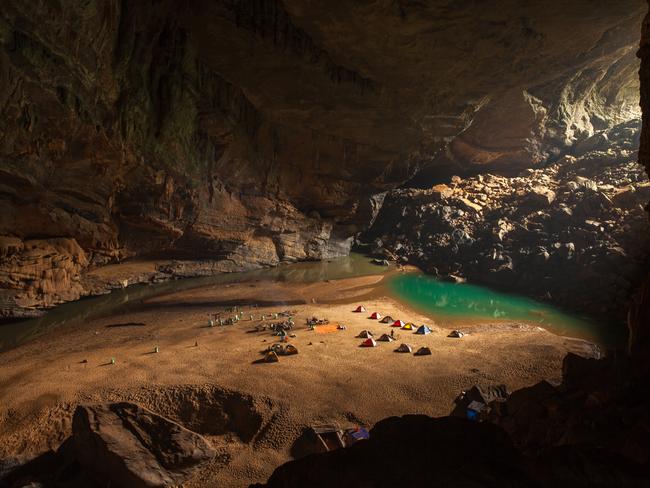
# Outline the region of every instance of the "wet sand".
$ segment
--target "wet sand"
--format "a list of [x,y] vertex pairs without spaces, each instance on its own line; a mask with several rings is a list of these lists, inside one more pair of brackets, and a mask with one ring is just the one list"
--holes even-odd
[[[435,416],[448,415],[459,392],[476,384],[506,383],[513,390],[544,380],[560,381],[562,357],[569,351],[589,355],[591,345],[580,340],[557,336],[537,327],[520,324],[469,324],[462,329],[470,333],[460,340],[446,337],[451,330],[385,296],[379,275],[308,284],[261,281],[192,289],[148,299],[127,313],[108,316],[62,330],[0,354],[0,460],[26,460],[49,449],[55,449],[70,433],[70,419],[76,403],[125,400],[135,401],[197,429],[213,442],[221,453],[215,461],[204,468],[188,486],[243,486],[266,479],[277,465],[306,452],[297,439],[311,423],[334,422],[369,425],[387,416],[420,413]],[[296,336],[289,341],[299,349],[299,355],[281,358],[279,363],[258,363],[262,351],[277,339],[268,331],[252,332],[261,314],[295,310]],[[224,395],[232,395],[255,425],[252,437],[237,428],[229,430],[210,428],[210,418],[200,412],[202,401],[218,406]],[[409,322],[428,324],[434,332],[424,337],[396,328],[397,342],[380,344],[378,348],[361,348],[357,335],[366,328],[377,336],[391,331],[391,327],[366,318],[372,310]],[[241,305],[245,318],[236,325],[208,328],[208,315],[233,305]],[[401,342],[432,348],[433,355],[420,357],[393,352]],[[325,326],[309,332],[304,321],[311,316],[329,319],[332,324],[346,324],[347,331]],[[362,302],[370,312],[358,314],[351,311]],[[198,409],[195,415],[181,413],[180,406]],[[260,308],[248,310],[253,302]]]

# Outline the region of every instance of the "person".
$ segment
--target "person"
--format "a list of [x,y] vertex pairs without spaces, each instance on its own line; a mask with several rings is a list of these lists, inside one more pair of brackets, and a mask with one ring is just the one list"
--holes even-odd
[[394,329],[391,329],[391,338],[395,339],[394,338]]

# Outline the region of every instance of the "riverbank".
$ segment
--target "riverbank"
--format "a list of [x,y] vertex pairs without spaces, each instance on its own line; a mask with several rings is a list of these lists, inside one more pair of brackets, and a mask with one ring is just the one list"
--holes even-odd
[[[278,464],[307,452],[297,441],[306,427],[315,422],[337,422],[370,425],[387,416],[420,413],[435,416],[449,414],[457,393],[476,384],[506,383],[511,390],[531,385],[541,380],[560,381],[562,359],[569,351],[589,356],[593,348],[585,341],[557,336],[533,325],[492,323],[467,325],[463,339],[447,338],[450,330],[387,296],[380,275],[306,283],[259,281],[212,285],[146,298],[123,314],[118,312],[67,327],[0,354],[0,457],[7,465],[27,460],[47,450],[54,449],[69,435],[71,414],[78,403],[126,400],[138,402],[205,435],[221,454],[198,474],[188,486],[243,486],[266,479]],[[297,325],[290,341],[300,350],[297,356],[281,357],[279,363],[259,363],[263,351],[277,339],[268,331],[253,332],[260,316],[291,309]],[[396,343],[380,343],[378,348],[360,348],[359,332],[367,328],[375,334],[390,333],[391,327],[351,311],[359,303],[392,317],[431,326],[432,334],[421,336],[399,329]],[[218,409],[229,408],[254,432],[243,434],[240,428],[215,429],[202,404]],[[245,318],[234,326],[208,327],[208,315],[234,305],[241,305]],[[433,355],[420,357],[393,352],[401,342],[430,347]],[[304,322],[310,317],[328,318],[331,324],[309,332]],[[346,324],[347,330],[336,330],[336,324]]]

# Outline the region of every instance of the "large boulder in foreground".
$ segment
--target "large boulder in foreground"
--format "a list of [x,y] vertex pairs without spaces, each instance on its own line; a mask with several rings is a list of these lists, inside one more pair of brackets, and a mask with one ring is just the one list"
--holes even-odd
[[275,470],[266,485],[256,485],[270,488],[309,487],[313,488],[390,487],[402,486],[417,487],[421,486],[495,488],[537,486],[528,476],[522,457],[515,449],[506,433],[495,425],[448,417],[436,419],[422,415],[408,415],[399,418],[395,417],[382,420],[372,429],[369,440],[359,442],[348,448],[310,456],[286,463]]
[[77,461],[89,472],[99,479],[116,487],[159,487],[177,485],[186,480],[198,466],[212,459],[216,453],[206,439],[174,422],[135,404],[123,402],[118,403],[78,406],[74,414],[73,425],[72,448]]

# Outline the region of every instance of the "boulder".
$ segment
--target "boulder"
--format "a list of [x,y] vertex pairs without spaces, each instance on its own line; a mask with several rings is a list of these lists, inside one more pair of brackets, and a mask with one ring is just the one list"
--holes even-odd
[[[529,477],[522,457],[504,431],[492,424],[473,422],[451,417],[435,419],[421,415],[408,415],[401,417],[391,417],[378,422],[370,432],[370,438],[347,448],[314,455],[291,461],[277,468],[265,484],[251,485],[258,488],[293,487],[396,487],[400,486],[419,487],[431,486],[446,487],[494,487],[537,486]],[[379,468],[378,461],[386,457],[388,452],[394,458],[393,462],[384,462]]]
[[177,485],[188,479],[195,469],[215,456],[215,451],[206,439],[174,422],[138,405],[124,402],[116,403],[78,406],[73,416],[71,454],[84,469],[103,482],[115,487],[159,487]]
[[524,198],[524,202],[531,206],[540,207],[546,207],[552,204],[556,197],[555,191],[543,186],[534,186],[526,195]]

